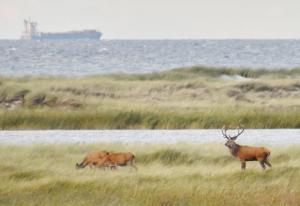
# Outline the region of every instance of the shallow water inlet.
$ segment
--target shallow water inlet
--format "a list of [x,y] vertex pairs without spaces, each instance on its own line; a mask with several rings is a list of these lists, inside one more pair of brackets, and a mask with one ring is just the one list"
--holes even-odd
[[[218,143],[222,144],[225,142],[220,129],[198,129],[194,130],[28,130],[6,131],[0,131],[0,144],[60,144],[103,143],[139,143],[143,144],[150,143],[164,143],[168,144],[173,143]],[[300,129],[247,129],[239,138],[237,141],[241,144],[251,144],[274,145],[283,145],[300,144]]]

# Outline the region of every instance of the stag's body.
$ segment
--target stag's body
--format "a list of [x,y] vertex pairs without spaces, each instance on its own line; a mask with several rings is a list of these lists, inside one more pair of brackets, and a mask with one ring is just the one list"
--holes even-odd
[[266,149],[268,148],[262,147],[246,146],[235,143],[235,141],[240,134],[245,130],[243,128],[240,132],[240,130],[238,130],[238,135],[231,137],[226,134],[227,129],[223,127],[222,132],[227,141],[225,144],[229,149],[230,153],[239,160],[240,160],[241,164],[241,168],[244,170],[246,167],[246,161],[259,161],[263,169],[267,168],[266,167],[265,165],[271,167],[271,165],[268,159],[270,155],[270,150]]

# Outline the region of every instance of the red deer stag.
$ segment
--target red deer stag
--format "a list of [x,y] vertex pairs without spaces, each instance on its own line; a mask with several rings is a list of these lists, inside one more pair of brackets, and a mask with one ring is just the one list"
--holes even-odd
[[114,169],[118,166],[130,166],[137,170],[137,168],[134,164],[134,161],[135,157],[132,153],[128,152],[122,152],[118,153],[110,153],[104,158],[94,162],[94,165],[98,167],[111,167],[109,168]]
[[95,152],[91,152],[87,154],[81,163],[76,163],[76,167],[77,169],[84,168],[87,166],[89,166],[91,169],[94,164],[94,162],[98,162],[97,161],[102,159],[106,157],[109,153],[110,152],[104,151],[93,151]]
[[224,145],[229,148],[230,153],[239,160],[240,160],[241,164],[241,169],[245,171],[246,165],[246,161],[259,161],[262,168],[264,169],[266,168],[265,164],[271,168],[272,167],[268,159],[270,155],[270,151],[266,148],[263,147],[245,146],[237,144],[235,141],[243,132],[245,128],[237,127],[238,131],[237,135],[233,136],[227,135],[226,131],[229,129],[224,126],[222,129],[222,133],[225,139],[226,137],[227,141]]

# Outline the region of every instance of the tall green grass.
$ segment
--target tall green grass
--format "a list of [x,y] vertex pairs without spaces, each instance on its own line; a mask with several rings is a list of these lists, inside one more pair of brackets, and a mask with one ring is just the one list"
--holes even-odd
[[300,114],[294,110],[276,110],[246,109],[241,109],[227,108],[227,110],[223,109],[196,111],[173,111],[163,111],[162,109],[145,111],[141,110],[103,111],[83,110],[49,109],[38,109],[32,110],[28,109],[24,110],[4,111],[0,111],[0,127],[3,129],[30,129],[34,128],[45,129],[122,129],[134,128],[164,129],[175,129],[216,128],[220,128],[224,125],[235,125],[242,124],[248,128],[300,128]]
[[[273,169],[263,171],[257,162],[248,162],[246,172],[240,171],[240,163],[232,157],[223,145],[178,144],[172,145],[143,145],[102,144],[98,145],[44,145],[22,146],[0,146],[0,205],[43,205],[47,206],[58,205],[146,205],[198,205],[215,206],[224,205],[237,206],[241,205],[292,206],[299,205],[300,199],[300,149],[298,145],[281,147],[270,147],[271,151],[270,161],[273,165]],[[119,168],[115,171],[90,169],[76,170],[75,163],[81,161],[87,152],[95,149],[105,149],[111,151],[130,151],[135,154],[138,171],[128,168]]]

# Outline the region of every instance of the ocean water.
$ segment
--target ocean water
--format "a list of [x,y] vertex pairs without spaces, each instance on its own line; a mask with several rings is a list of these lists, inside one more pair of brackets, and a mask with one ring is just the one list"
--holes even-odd
[[75,76],[90,75],[108,73],[141,73],[166,70],[177,67],[196,65],[214,66],[264,68],[272,69],[281,68],[288,68],[300,66],[300,40],[116,40],[86,41],[30,41],[8,40],[0,40],[0,75],[12,75],[16,76],[31,75],[58,75]]
[[[222,135],[220,129],[199,129],[195,130],[79,130],[36,130],[0,131],[0,144],[78,144],[101,143],[143,144],[156,143],[162,144],[183,143],[207,143],[224,144],[225,140]],[[300,144],[300,129],[248,129],[238,138],[237,142],[241,144],[268,145],[289,145]]]

